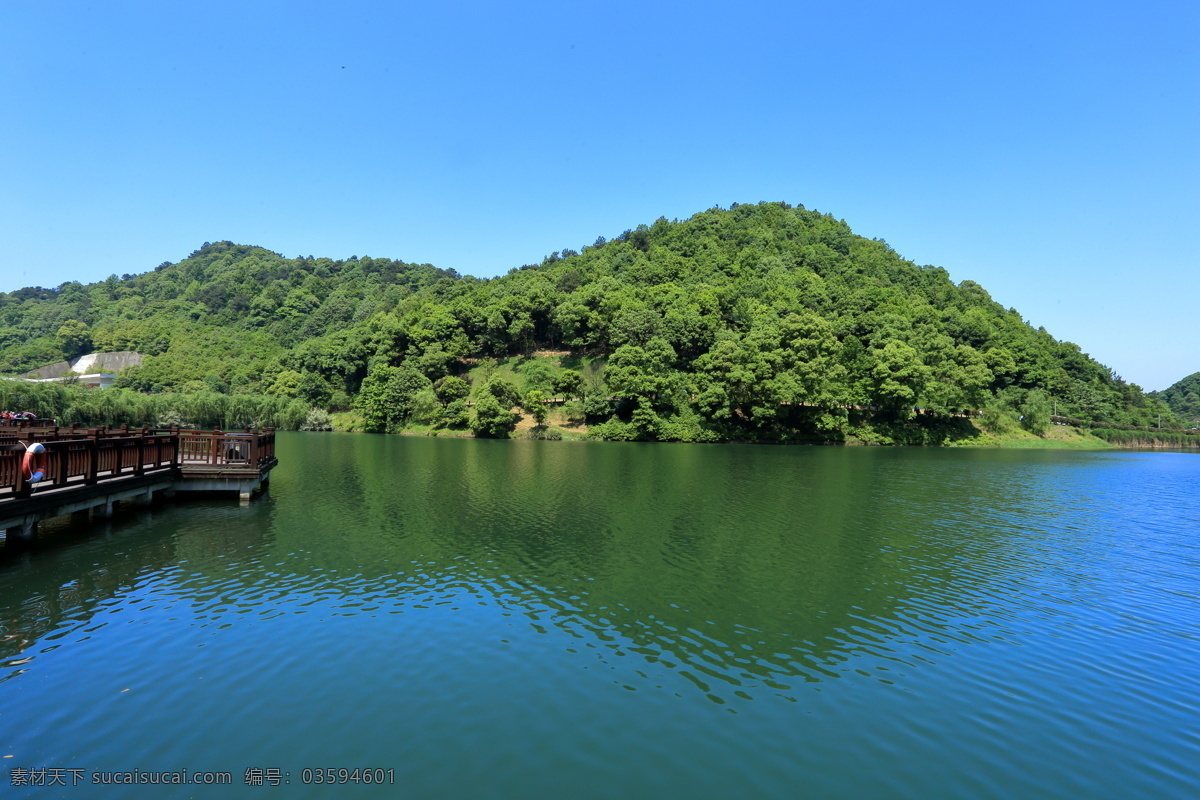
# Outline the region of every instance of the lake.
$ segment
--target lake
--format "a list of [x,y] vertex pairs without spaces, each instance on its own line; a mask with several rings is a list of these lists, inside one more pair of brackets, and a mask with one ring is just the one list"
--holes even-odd
[[[1196,454],[489,441],[330,434],[280,434],[271,490],[248,506],[213,498],[132,511],[88,528],[66,520],[45,526],[37,547],[0,560],[0,780],[5,797],[834,798],[1185,798],[1200,793],[1200,461]],[[91,783],[133,771],[229,772],[232,784],[123,787]],[[68,786],[18,786],[38,769]]]

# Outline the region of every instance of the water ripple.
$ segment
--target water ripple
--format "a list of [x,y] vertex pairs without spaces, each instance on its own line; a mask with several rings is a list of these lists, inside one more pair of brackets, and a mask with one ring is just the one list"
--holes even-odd
[[[1196,459],[1164,455],[860,451],[794,448],[676,448],[419,441],[366,437],[293,437],[306,468],[280,472],[268,497],[248,508],[211,503],[156,511],[153,520],[113,522],[104,534],[0,569],[0,679],[12,738],[0,744],[22,756],[121,762],[131,747],[165,763],[202,754],[215,769],[255,756],[264,764],[390,758],[417,794],[461,794],[468,784],[500,797],[505,786],[539,797],[539,770],[613,790],[623,769],[663,793],[730,797],[751,784],[764,796],[787,796],[800,783],[828,796],[1169,797],[1196,783],[1200,593]],[[257,730],[312,730],[315,723],[326,736],[265,744]],[[157,734],[150,742],[114,723],[137,716]],[[322,506],[305,503],[332,484],[342,489]],[[456,753],[463,768],[453,775],[435,766]]]

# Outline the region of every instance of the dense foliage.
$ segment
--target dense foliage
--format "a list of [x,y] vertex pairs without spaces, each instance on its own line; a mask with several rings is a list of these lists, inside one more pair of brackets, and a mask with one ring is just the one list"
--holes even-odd
[[125,389],[96,390],[77,385],[0,380],[0,408],[30,411],[43,418],[55,419],[61,424],[155,426],[164,427],[174,424],[186,427],[215,428],[234,430],[250,427],[274,427],[292,430],[305,428],[317,430],[328,429],[328,422],[312,414],[310,407],[299,399],[276,396],[228,395],[204,391],[186,394],[168,393],[147,394]]
[[[183,261],[140,275],[0,295],[0,370],[16,372],[91,350],[134,349],[146,355],[144,365],[121,372],[118,384],[147,393],[183,392],[230,396],[262,394],[338,411],[354,406],[370,429],[387,431],[415,423],[470,428],[480,435],[503,436],[513,429],[516,407],[537,408],[539,395],[573,399],[569,412],[585,419],[601,438],[674,440],[858,438],[889,440],[921,410],[922,424],[973,408],[997,419],[1047,424],[1050,409],[1099,424],[1148,425],[1170,409],[1080,351],[1000,306],[972,280],[955,285],[945,270],[905,261],[884,242],[855,236],[842,220],[781,202],[707,210],[681,222],[662,220],[576,250],[566,249],[497,279],[481,280],[432,267],[382,259],[287,258],[263,249],[222,242],[206,245]],[[520,358],[521,374],[509,376],[487,366]],[[547,349],[567,354],[549,367],[533,355]]]
[[1178,416],[1193,423],[1200,422],[1200,371],[1182,379],[1167,389],[1155,395],[1169,406]]

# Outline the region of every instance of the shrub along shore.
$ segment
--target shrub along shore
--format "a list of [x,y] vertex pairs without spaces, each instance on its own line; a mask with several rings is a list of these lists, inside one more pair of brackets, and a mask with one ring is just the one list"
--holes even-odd
[[[250,427],[274,427],[282,430],[365,431],[363,416],[355,412],[329,413],[295,398],[258,395],[227,395],[210,392],[146,394],[122,389],[93,389],[71,384],[0,381],[0,408],[34,412],[39,417],[58,420],[59,424],[180,426],[234,430]],[[870,412],[850,413],[852,434],[836,437],[814,431],[780,442],[795,444],[892,445],[1069,449],[1131,448],[1138,449],[1200,449],[1200,435],[1179,432],[1094,429],[1052,425],[1035,434],[1013,416],[988,420],[915,415],[904,421],[873,419]],[[507,412],[511,438],[554,440],[614,439],[610,432],[600,435],[589,429],[579,400],[547,400],[534,395],[528,406],[515,405]],[[410,435],[462,437],[487,436],[489,432],[472,430],[469,412],[454,426],[445,414],[435,414],[424,422],[417,420],[395,432]],[[713,442],[778,443],[778,439],[708,437],[691,441]]]
[[230,395],[208,392],[147,394],[125,389],[95,389],[63,383],[32,383],[16,380],[0,380],[0,408],[32,412],[42,418],[55,419],[59,424],[152,426],[165,427],[174,424],[187,427],[235,430],[250,427],[273,427],[284,430],[329,429],[329,415],[301,400],[282,396]]

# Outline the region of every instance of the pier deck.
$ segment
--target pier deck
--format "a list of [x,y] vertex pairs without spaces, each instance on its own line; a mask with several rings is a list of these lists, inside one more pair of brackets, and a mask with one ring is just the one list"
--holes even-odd
[[[24,539],[32,539],[37,522],[65,514],[93,509],[102,519],[112,516],[115,505],[130,501],[147,506],[157,494],[169,497],[178,492],[236,492],[244,502],[269,482],[269,473],[276,466],[274,429],[234,432],[145,428],[131,430],[124,426],[120,428],[0,427],[0,531],[14,530]],[[45,447],[43,480],[29,484],[22,463],[28,444],[39,443]]]

